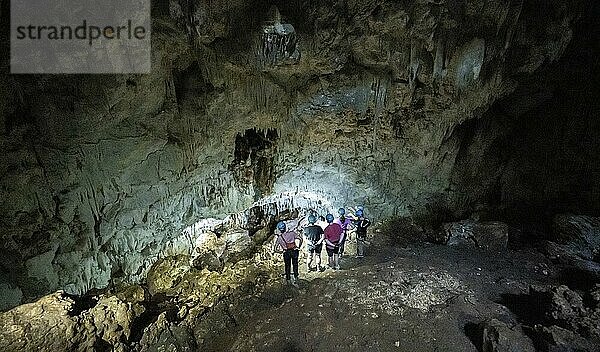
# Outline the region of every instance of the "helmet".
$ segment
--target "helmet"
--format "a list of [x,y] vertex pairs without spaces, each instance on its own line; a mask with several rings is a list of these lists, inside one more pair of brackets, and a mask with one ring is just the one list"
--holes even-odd
[[282,221],[280,221],[277,225],[277,229],[279,229],[281,231],[285,231],[286,229],[286,224]]
[[343,208],[339,208],[338,213],[340,216],[346,215],[345,214],[345,209]]
[[360,217],[364,216],[362,215],[364,214],[362,209],[359,209],[355,212],[356,216]]
[[308,217],[308,221],[310,224],[314,224],[317,220],[316,216],[315,215],[311,215]]
[[364,211],[364,207],[360,205],[358,206],[357,207],[357,211],[360,210],[360,211]]
[[327,214],[326,216],[326,220],[328,223],[332,223],[334,220],[334,216],[331,214]]

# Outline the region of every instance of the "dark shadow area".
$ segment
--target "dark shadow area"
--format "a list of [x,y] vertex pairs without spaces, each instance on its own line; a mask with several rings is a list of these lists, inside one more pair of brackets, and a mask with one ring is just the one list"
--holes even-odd
[[517,319],[521,324],[533,327],[534,325],[543,323],[547,320],[545,314],[547,309],[550,305],[550,297],[542,294],[523,294],[519,295],[513,294],[501,294],[501,299],[497,303],[503,305],[509,309],[512,313],[516,315]]
[[80,315],[83,312],[95,307],[98,301],[97,297],[90,295],[79,296],[66,294],[64,295],[66,296],[74,301],[74,304],[71,309],[67,314],[72,317]]
[[[540,69],[535,76],[527,79],[511,94],[493,104],[489,110],[476,119],[467,121],[455,129],[454,134],[461,142],[453,175],[453,187],[457,216],[463,218],[475,213],[484,217],[493,217],[525,229],[523,238],[535,242],[544,238],[544,233],[550,233],[552,217],[558,213],[572,212],[576,214],[593,215],[600,212],[600,146],[597,142],[600,136],[600,100],[597,95],[600,90],[600,45],[596,38],[600,35],[597,19],[600,12],[600,3],[590,3],[586,15],[576,20],[572,40],[561,59]],[[527,12],[531,11],[528,3]]]
[[96,352],[108,352],[113,351],[113,346],[108,342],[102,339],[96,339],[93,345],[93,350]]
[[304,351],[294,342],[286,342],[283,347],[281,351],[284,352],[299,352]]
[[145,328],[156,322],[160,314],[166,311],[166,317],[168,321],[177,321],[177,307],[174,303],[170,301],[168,297],[163,294],[155,294],[149,301],[141,302],[145,309],[145,311],[134,319],[131,325],[131,335],[130,333],[129,343],[139,342],[141,339]]
[[476,348],[478,352],[482,352],[483,344],[483,333],[481,329],[478,324],[472,322],[468,322],[470,323],[465,324],[464,329],[465,334],[473,344]]
[[538,324],[542,325],[547,324],[546,310],[550,307],[551,301],[549,295],[539,294],[523,294],[519,295],[513,294],[501,294],[501,299],[497,303],[505,306],[516,316],[518,321],[522,326],[523,331],[532,341],[537,351],[546,350],[546,344],[543,337],[534,327]]
[[229,169],[234,172],[234,177],[239,186],[254,184],[255,190],[255,199],[258,199],[267,194],[271,191],[275,180],[274,167],[274,159],[276,151],[276,143],[279,137],[278,133],[276,129],[261,130],[255,128],[251,128],[242,133],[237,134],[235,140],[234,160]]
[[559,274],[559,282],[567,286],[573,290],[584,291],[588,291],[593,288],[596,283],[598,283],[597,277],[590,273],[575,267],[569,267],[561,270]]
[[198,105],[192,103],[200,97],[203,97],[215,90],[215,87],[210,82],[206,82],[202,73],[202,69],[196,61],[184,70],[174,72],[174,75],[173,79],[177,103],[181,105],[188,101],[192,104],[192,108],[198,109]]

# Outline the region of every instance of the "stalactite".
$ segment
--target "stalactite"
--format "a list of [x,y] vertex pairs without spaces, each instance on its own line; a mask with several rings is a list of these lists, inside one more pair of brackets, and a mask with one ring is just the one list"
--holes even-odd
[[506,51],[509,47],[512,40],[513,34],[521,14],[524,2],[524,0],[516,0],[510,2],[510,7],[508,16],[509,20],[505,27],[507,27],[506,32],[505,43],[504,48]]
[[435,82],[439,81],[442,77],[444,66],[445,44],[444,40],[442,38],[438,38],[435,45],[435,53],[433,71],[433,78]]
[[300,58],[300,54],[297,43],[297,38],[295,30],[291,24],[281,23],[281,16],[276,7],[272,7],[271,23],[263,26],[259,39],[255,46],[258,68],[262,70],[271,66],[276,66],[286,64],[292,64],[297,63]]
[[389,78],[374,77],[371,84],[370,96],[369,100],[373,106],[373,109],[375,117],[379,117],[385,108],[387,99],[388,91],[390,84]]
[[280,88],[260,74],[253,77],[245,84],[245,96],[250,97],[250,101],[252,101],[254,109],[258,111],[264,112],[274,108],[274,105],[281,102],[283,94]]
[[417,83],[417,79],[420,68],[420,63],[418,55],[420,43],[415,40],[411,41],[410,57],[410,61],[408,70],[409,72],[409,87],[412,94],[416,88]]

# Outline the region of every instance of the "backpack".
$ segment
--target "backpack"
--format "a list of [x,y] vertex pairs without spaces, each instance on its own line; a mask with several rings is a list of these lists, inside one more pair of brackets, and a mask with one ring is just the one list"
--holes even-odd
[[[291,232],[286,232],[280,235],[284,245],[284,248],[287,250],[296,249],[297,247],[296,243],[295,241],[296,237],[295,233],[290,231]],[[289,241],[290,239],[290,234],[291,236],[291,241]],[[286,238],[286,234],[287,236],[289,238]]]

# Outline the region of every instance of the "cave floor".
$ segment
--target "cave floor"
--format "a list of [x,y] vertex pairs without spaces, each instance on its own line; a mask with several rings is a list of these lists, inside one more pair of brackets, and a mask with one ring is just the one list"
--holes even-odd
[[286,285],[283,279],[257,297],[228,302],[227,316],[231,320],[226,329],[214,329],[213,336],[203,341],[201,350],[262,351],[324,351],[331,350],[366,351],[477,351],[481,344],[481,336],[474,331],[477,324],[488,319],[495,318],[511,326],[520,326],[526,331],[535,319],[526,299],[529,285],[557,284],[560,273],[546,257],[532,249],[492,251],[436,245],[411,245],[403,248],[372,244],[368,257],[361,259],[343,257],[341,271],[302,272],[299,288]]

